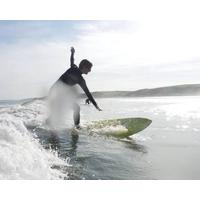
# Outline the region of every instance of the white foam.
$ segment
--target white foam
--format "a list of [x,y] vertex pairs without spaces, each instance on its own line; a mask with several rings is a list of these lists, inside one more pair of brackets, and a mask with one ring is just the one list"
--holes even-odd
[[98,127],[97,125],[97,127],[93,126],[89,127],[89,133],[97,134],[101,135],[102,134],[106,134],[104,135],[110,134],[110,135],[121,132],[127,132],[128,130],[127,128],[121,125],[112,125],[108,126],[102,126]]
[[26,128],[25,124],[40,124],[45,117],[44,113],[44,102],[40,101],[36,101],[32,104],[23,106],[18,105],[0,109],[0,179],[62,179],[68,175],[64,174],[59,170],[51,167],[57,165],[62,166],[68,166],[68,163],[57,156],[55,152],[49,150],[45,150],[40,144]]

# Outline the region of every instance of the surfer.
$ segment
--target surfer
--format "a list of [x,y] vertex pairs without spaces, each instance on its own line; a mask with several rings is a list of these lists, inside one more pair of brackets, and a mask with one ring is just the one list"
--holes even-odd
[[[70,105],[71,103],[71,107],[73,110],[74,115],[73,113],[74,124],[76,128],[80,128],[80,107],[77,102],[77,99],[78,95],[76,85],[80,86],[87,96],[90,102],[94,105],[97,110],[102,111],[97,104],[90,92],[82,75],[84,74],[87,75],[91,70],[92,66],[93,66],[91,62],[86,59],[83,59],[77,67],[74,63],[74,56],[75,50],[72,46],[71,48],[70,64],[70,68],[65,72],[61,75],[61,76],[52,87],[50,90],[50,109],[52,110],[56,110],[58,114],[63,111],[62,105],[63,101],[65,104],[67,99]],[[53,113],[50,113],[50,117],[47,121],[47,122],[51,119],[52,114],[55,115],[54,111]],[[68,100],[70,97],[70,101]]]

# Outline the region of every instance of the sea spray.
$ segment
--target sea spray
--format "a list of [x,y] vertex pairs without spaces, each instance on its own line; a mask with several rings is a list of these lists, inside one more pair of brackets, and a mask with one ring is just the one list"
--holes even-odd
[[[30,105],[23,106],[17,105],[4,108],[0,109],[0,179],[62,179],[67,178],[66,170],[62,173],[61,167],[68,167],[68,160],[63,160],[58,157],[56,153],[50,150],[44,149],[37,139],[27,130],[25,124],[40,124],[42,120],[44,113],[42,115],[42,108],[44,112],[45,107],[42,102],[37,101]],[[59,170],[53,166],[61,166]]]

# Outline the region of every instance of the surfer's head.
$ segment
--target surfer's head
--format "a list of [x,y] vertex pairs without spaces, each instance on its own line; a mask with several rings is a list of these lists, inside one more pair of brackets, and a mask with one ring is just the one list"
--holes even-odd
[[92,65],[92,63],[86,59],[84,59],[80,62],[79,67],[79,68],[83,74],[87,74],[91,71]]

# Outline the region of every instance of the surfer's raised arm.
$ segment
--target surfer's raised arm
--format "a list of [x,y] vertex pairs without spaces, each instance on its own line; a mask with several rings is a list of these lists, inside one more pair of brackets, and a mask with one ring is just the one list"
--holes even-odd
[[74,47],[71,47],[71,51],[70,62],[70,67],[74,67],[74,55],[75,51]]

